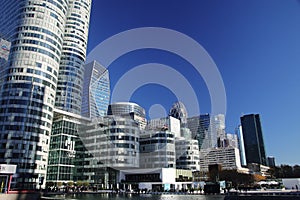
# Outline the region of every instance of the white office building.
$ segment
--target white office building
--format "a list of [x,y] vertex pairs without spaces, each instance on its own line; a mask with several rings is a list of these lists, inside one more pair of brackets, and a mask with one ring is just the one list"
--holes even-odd
[[209,167],[209,165],[219,164],[221,166],[222,170],[236,170],[241,168],[240,160],[239,151],[237,148],[231,147],[228,147],[224,148],[214,148],[203,150],[200,153],[200,170],[206,172],[208,171]]

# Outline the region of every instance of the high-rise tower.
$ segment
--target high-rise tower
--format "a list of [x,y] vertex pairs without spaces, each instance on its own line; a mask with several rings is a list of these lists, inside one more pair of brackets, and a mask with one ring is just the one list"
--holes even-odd
[[85,65],[85,70],[84,79],[82,107],[81,114],[86,117],[93,118],[106,115],[110,99],[110,87],[109,74],[108,70],[97,62],[93,61]]
[[180,120],[182,126],[185,127],[187,123],[187,118],[188,116],[187,111],[183,103],[181,102],[175,102],[172,106],[172,107],[169,112],[169,115],[175,118]]
[[82,92],[84,73],[84,64],[86,57],[86,53],[88,34],[90,14],[91,0],[82,0],[78,1],[68,1],[68,11],[66,16],[65,25],[65,31],[63,37],[62,52],[60,62],[59,72],[58,79],[56,95],[55,107],[62,110],[76,114],[81,114]]
[[262,129],[259,114],[248,114],[250,115],[245,115],[241,117],[241,123],[243,136],[246,159],[247,164],[254,163],[265,165],[267,165],[266,155],[263,137]]
[[17,164],[17,172],[12,181],[12,187],[32,189],[37,188],[40,179],[46,176],[50,137],[55,101],[58,108],[75,113],[80,113],[80,102],[83,74],[83,63],[85,59],[85,53],[91,0],[72,1],[64,0],[53,0],[49,1],[37,0],[16,0],[12,1],[0,0],[0,28],[1,36],[11,42],[10,54],[2,85],[0,99],[0,163]]

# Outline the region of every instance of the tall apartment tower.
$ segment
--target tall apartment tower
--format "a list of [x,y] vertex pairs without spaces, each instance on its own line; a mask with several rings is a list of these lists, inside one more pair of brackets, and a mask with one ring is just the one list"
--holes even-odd
[[259,114],[248,114],[250,115],[245,115],[241,117],[241,123],[243,136],[246,159],[247,164],[254,163],[265,165],[267,165],[266,155],[263,137],[262,129]]
[[107,115],[107,111],[110,99],[110,87],[109,74],[108,70],[97,62],[93,61],[85,65],[84,82],[83,91],[83,95],[81,115],[86,117],[91,118],[99,117]]
[[59,109],[80,114],[81,99],[80,101],[83,76],[83,63],[85,59],[91,0],[70,1],[66,0],[53,0],[49,1],[37,0],[16,0],[12,1],[0,0],[0,32],[2,37],[11,42],[10,54],[2,85],[0,99],[0,163],[13,164],[17,165],[17,172],[12,180],[12,188],[34,189],[38,187],[39,181],[46,177],[50,137],[53,117],[53,112],[55,104]]

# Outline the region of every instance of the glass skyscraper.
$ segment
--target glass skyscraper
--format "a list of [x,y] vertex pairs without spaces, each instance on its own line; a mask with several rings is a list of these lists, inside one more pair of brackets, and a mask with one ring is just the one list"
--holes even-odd
[[107,115],[123,116],[123,117],[127,116],[132,118],[139,123],[139,127],[142,129],[144,129],[146,125],[146,114],[145,109],[138,105],[138,104],[131,102],[117,102],[110,104],[108,107]]
[[198,140],[199,150],[203,149],[208,148],[206,145],[206,139],[208,136],[210,128],[211,118],[209,114],[203,114],[201,115],[187,118],[187,127],[191,130],[192,134],[192,138]]
[[17,164],[17,173],[12,179],[12,188],[20,188],[33,189],[38,187],[40,177],[46,177],[50,137],[54,107],[70,112],[80,114],[83,77],[83,64],[85,60],[91,0],[70,1],[66,0],[53,0],[49,1],[37,0],[16,0],[12,1],[0,0],[0,32],[2,37],[11,42],[10,53],[2,84],[0,100],[0,163]]
[[183,127],[185,127],[187,123],[187,120],[188,114],[184,105],[182,102],[175,102],[172,106],[172,107],[169,112],[169,115],[175,118],[180,120],[182,128]]
[[263,137],[262,129],[259,114],[248,114],[250,115],[245,115],[241,117],[241,123],[243,136],[246,159],[247,164],[255,163],[265,165],[267,165],[266,155]]
[[64,28],[63,41],[60,62],[56,95],[55,107],[62,110],[77,114],[81,114],[82,92],[83,83],[84,75],[84,66],[86,55],[87,42],[88,36],[89,22],[90,16],[91,0],[78,0],[76,1],[68,1],[68,9],[66,14],[66,18]]
[[85,65],[85,70],[84,79],[82,107],[81,114],[86,117],[93,118],[102,116],[106,116],[110,98],[110,89],[109,74],[108,70],[97,62],[93,61]]
[[243,135],[242,126],[240,125],[236,128],[235,132],[236,130],[236,134],[238,137],[238,143],[240,154],[241,159],[239,160],[241,160],[241,164],[242,166],[246,166],[247,164],[246,159],[245,148],[244,143],[244,139]]

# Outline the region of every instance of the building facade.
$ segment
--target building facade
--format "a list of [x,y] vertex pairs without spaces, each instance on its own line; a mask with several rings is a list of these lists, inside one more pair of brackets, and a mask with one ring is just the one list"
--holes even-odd
[[186,169],[194,171],[199,171],[200,169],[199,156],[199,150],[198,141],[196,140],[187,139],[184,137],[179,137],[181,138],[176,138],[175,144],[176,160],[176,168],[179,169]]
[[205,150],[202,150],[200,154],[200,170],[206,172],[208,171],[210,165],[213,165],[217,164],[221,166],[222,170],[237,170],[241,168],[239,152],[238,148],[231,147],[228,147],[224,148],[213,148]]
[[191,130],[192,138],[198,140],[199,150],[207,148],[206,141],[209,133],[210,125],[210,115],[208,114],[204,114],[199,116],[189,117],[187,119],[187,128],[189,128]]
[[244,142],[243,132],[242,130],[242,126],[240,125],[235,129],[237,130],[235,130],[238,137],[238,146],[240,153],[241,165],[243,166],[247,166],[246,157]]
[[48,159],[50,138],[55,105],[62,109],[76,113],[80,113],[78,107],[81,103],[81,93],[83,74],[83,69],[81,65],[84,61],[91,0],[79,1],[55,0],[50,1],[34,0],[36,1],[23,0],[9,1],[1,0],[0,29],[1,35],[11,43],[10,53],[7,66],[4,75],[0,98],[0,136],[1,140],[0,149],[0,163],[17,164],[17,172],[12,180],[12,188],[33,189],[39,187],[39,180],[45,179],[46,175]]
[[271,156],[269,156],[267,157],[268,161],[268,166],[271,167],[275,167],[276,166],[275,157]]
[[169,112],[169,116],[171,116],[177,119],[179,119],[182,127],[185,127],[187,123],[187,120],[188,114],[184,104],[181,102],[175,102],[172,106]]
[[56,108],[69,112],[76,114],[81,114],[82,94],[83,89],[84,69],[84,65],[86,57],[86,51],[87,45],[90,16],[91,4],[91,0],[82,0],[78,1],[68,1],[68,7],[64,24],[64,30],[62,47],[61,53],[59,70],[56,94],[55,104]]
[[84,165],[78,165],[77,170],[81,172],[81,177],[76,179],[87,180],[93,185],[101,185],[102,187],[109,188],[111,184],[117,184],[118,172],[121,169],[130,169],[139,167],[139,146],[140,130],[137,122],[131,118],[118,116],[104,116],[106,117],[95,118],[89,123],[80,125],[79,132],[79,136],[85,148],[85,155],[82,159]]
[[[7,40],[4,39],[0,37],[0,69],[2,73],[4,69],[4,67],[7,63],[10,50],[11,43]],[[0,74],[3,75],[3,73]]]
[[175,142],[175,134],[169,130],[151,131],[148,130],[140,135],[140,168],[176,168],[176,163]]
[[83,118],[82,116],[71,113],[57,109],[54,109],[54,117],[52,126],[52,130],[50,140],[50,144],[48,160],[47,177],[47,182],[59,183],[64,183],[75,180],[74,175],[76,172],[76,160],[80,159],[83,152],[83,150],[78,149],[78,144],[81,140],[80,136],[79,138],[78,127],[82,124],[87,124],[90,120],[87,118]]
[[83,93],[82,100],[82,106],[81,115],[86,117],[91,118],[99,117],[107,115],[107,111],[110,99],[110,87],[109,74],[108,70],[97,62],[93,61],[85,65]]
[[146,114],[145,109],[138,105],[138,104],[131,102],[115,102],[117,103],[113,103],[108,106],[108,110],[107,115],[118,116],[125,116],[130,117],[137,121],[139,123],[139,127],[142,129],[145,129],[147,121],[146,120]]
[[245,115],[241,117],[241,123],[243,136],[245,151],[247,165],[251,163],[255,163],[263,165],[267,165],[266,155],[264,143],[263,134],[260,120],[260,116],[257,114],[248,114],[250,115]]
[[4,81],[5,77],[5,73],[8,61],[9,51],[10,53],[11,42],[0,37],[0,88],[2,88],[2,86],[1,86]]

